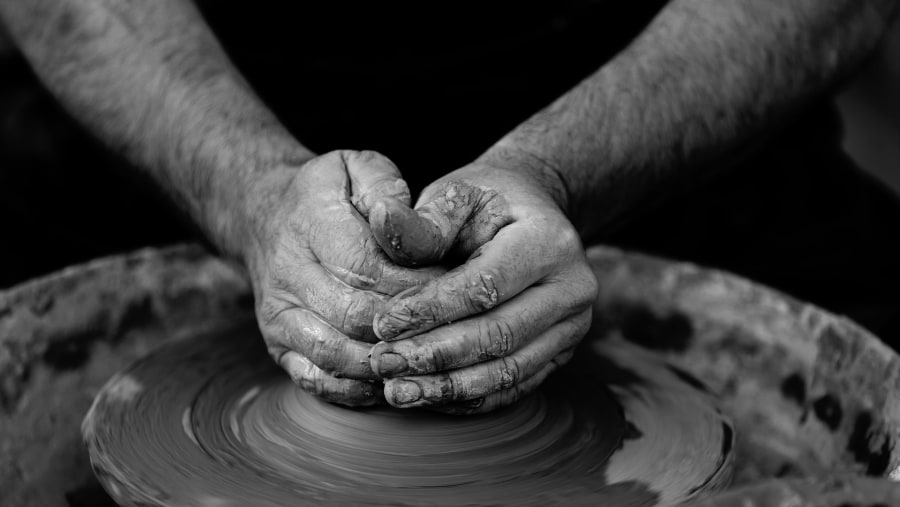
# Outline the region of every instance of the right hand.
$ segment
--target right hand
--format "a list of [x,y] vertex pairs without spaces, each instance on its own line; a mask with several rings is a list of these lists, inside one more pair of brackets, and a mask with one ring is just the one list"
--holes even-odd
[[424,284],[441,273],[437,268],[410,269],[398,266],[388,259],[373,236],[366,220],[370,206],[383,197],[393,197],[409,205],[410,193],[396,166],[386,158],[374,152],[336,151],[312,159],[300,166],[279,168],[265,174],[248,197],[247,224],[250,234],[242,248],[256,299],[256,315],[270,354],[300,387],[329,401],[354,406],[371,405],[383,400],[382,385],[370,367],[369,354],[372,343],[378,341],[371,327],[374,315],[382,310],[390,297],[404,290]]

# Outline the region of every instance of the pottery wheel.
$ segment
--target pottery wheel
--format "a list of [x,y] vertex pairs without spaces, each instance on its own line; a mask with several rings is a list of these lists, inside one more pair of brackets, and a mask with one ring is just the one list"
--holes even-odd
[[506,409],[482,416],[455,416],[389,408],[350,409],[325,403],[295,387],[269,358],[253,323],[236,329],[169,343],[112,378],[98,395],[82,426],[95,474],[115,500],[124,505],[232,505],[419,504],[444,505],[581,503],[619,505],[672,505],[727,485],[731,475],[733,434],[731,425],[699,382],[647,352],[624,343],[585,343],[574,361],[547,381],[539,392]]

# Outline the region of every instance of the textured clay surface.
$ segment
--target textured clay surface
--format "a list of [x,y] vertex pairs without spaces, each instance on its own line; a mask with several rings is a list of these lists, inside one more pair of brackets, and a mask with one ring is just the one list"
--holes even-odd
[[[900,478],[900,450],[895,446],[900,433],[900,362],[892,351],[853,323],[740,278],[699,267],[603,248],[588,251],[595,272],[603,282],[595,308],[593,335],[607,343],[630,342],[670,361],[663,369],[699,390],[708,390],[734,424],[734,487],[719,494],[695,499],[696,505],[775,506],[871,506],[900,505],[900,487],[892,479]],[[249,286],[238,272],[195,247],[177,247],[163,250],[149,250],[92,262],[0,293],[0,502],[5,506],[113,506],[93,476],[79,428],[95,395],[112,375],[161,344],[230,328],[253,317]],[[631,439],[627,424],[620,453],[649,439]],[[117,390],[124,398],[144,386],[125,381]],[[662,489],[646,478],[631,484],[638,491]],[[603,474],[612,483],[614,453]],[[182,470],[177,463],[165,463],[165,467]],[[493,503],[511,503],[497,496]]]
[[0,292],[0,503],[4,506],[105,506],[111,503],[94,479],[80,433],[80,423],[99,389],[112,375],[166,340],[176,340],[253,314],[248,284],[235,271],[196,247],[179,247],[166,250],[148,250],[114,258],[102,259]]
[[499,499],[513,505],[542,505],[570,501],[612,505],[671,505],[729,484],[734,434],[731,423],[716,406],[712,396],[668,370],[659,358],[628,344],[586,344],[577,361],[545,385],[539,393],[507,409],[480,416],[464,417],[390,408],[350,409],[328,404],[294,387],[269,359],[253,322],[235,329],[186,340],[160,350],[114,377],[101,392],[85,420],[83,430],[95,472],[115,499],[125,505],[418,505],[495,505]]

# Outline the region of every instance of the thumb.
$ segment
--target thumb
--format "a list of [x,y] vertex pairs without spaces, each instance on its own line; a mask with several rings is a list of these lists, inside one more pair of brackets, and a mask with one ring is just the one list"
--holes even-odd
[[396,165],[386,157],[374,151],[349,151],[342,154],[343,159],[351,185],[350,198],[351,202],[361,215],[368,217],[374,203],[383,198],[389,198],[409,206],[411,197],[409,189]]
[[370,211],[369,221],[372,232],[382,248],[391,259],[399,265],[414,266],[434,263],[441,260],[457,242],[457,237],[482,206],[487,193],[479,188],[462,183],[449,183],[439,192],[433,195],[432,199],[420,205],[414,210],[400,200],[389,198],[383,198],[375,202]]

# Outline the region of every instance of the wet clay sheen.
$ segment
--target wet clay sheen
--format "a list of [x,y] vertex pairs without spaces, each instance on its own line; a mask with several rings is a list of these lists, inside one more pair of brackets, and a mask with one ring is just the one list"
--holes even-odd
[[725,486],[731,477],[733,430],[708,393],[673,373],[657,357],[623,342],[584,345],[573,363],[556,374],[535,394],[510,407],[487,415],[463,417],[385,407],[350,409],[326,403],[296,388],[269,359],[257,330],[252,325],[169,344],[115,376],[98,395],[82,427],[95,473],[109,493],[123,505],[209,506],[278,505],[542,505],[553,503],[649,506],[674,504]]

